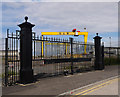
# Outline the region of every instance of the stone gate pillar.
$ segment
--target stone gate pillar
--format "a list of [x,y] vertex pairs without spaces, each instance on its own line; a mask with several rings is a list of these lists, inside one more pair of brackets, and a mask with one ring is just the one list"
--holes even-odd
[[102,70],[103,69],[102,58],[102,52],[101,41],[102,37],[98,36],[98,33],[96,34],[97,36],[94,37],[94,41],[95,49],[95,70]]
[[17,25],[19,26],[21,30],[20,31],[20,83],[28,83],[33,82],[33,77],[32,62],[32,27],[36,26],[32,24],[28,22],[27,23],[28,17],[25,17],[25,22],[21,24]]

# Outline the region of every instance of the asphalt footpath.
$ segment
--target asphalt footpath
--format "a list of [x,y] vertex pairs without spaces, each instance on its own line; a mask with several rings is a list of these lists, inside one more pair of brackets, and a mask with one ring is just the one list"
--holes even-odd
[[[3,87],[2,90],[2,94],[3,96],[1,97],[7,97],[4,95],[12,95],[14,97],[13,94],[14,95],[48,95],[48,97],[50,97],[50,95],[59,95],[61,94],[69,91],[72,90],[88,85],[102,80],[106,80],[105,79],[113,77],[118,76],[118,66],[106,66],[104,70],[88,71],[90,72],[81,73],[77,73],[73,75],[64,76],[52,77],[40,79],[34,83],[23,85],[24,84],[13,85],[15,86]],[[16,96],[15,97],[18,97]]]

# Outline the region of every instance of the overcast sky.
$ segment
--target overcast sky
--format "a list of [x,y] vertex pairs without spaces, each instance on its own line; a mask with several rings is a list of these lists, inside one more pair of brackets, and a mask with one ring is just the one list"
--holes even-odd
[[[20,28],[16,26],[24,21],[24,17],[28,15],[29,19],[28,21],[36,25],[33,29],[37,34],[40,34],[40,32],[51,31],[72,31],[73,28],[76,28],[77,30],[84,31],[84,27],[86,27],[88,32],[89,32],[88,38],[88,42],[94,41],[93,40],[94,35],[95,37],[95,33],[100,33],[98,34],[104,38],[101,40],[105,42],[105,46],[109,46],[109,37],[112,37],[112,46],[117,46],[118,40],[118,3],[116,2],[99,2],[101,3],[95,2],[97,3],[93,2],[3,2],[2,5],[2,33],[3,37],[5,37],[5,32],[8,27],[11,31],[15,32],[16,29],[18,29]],[[74,38],[81,41],[83,41],[83,36],[79,36],[78,38]],[[22,0],[25,1],[38,1],[36,0]],[[65,36],[65,38],[69,38],[67,37]],[[7,1],[9,0],[4,0]],[[48,0],[44,0],[46,1]],[[51,0],[53,1],[55,0]]]

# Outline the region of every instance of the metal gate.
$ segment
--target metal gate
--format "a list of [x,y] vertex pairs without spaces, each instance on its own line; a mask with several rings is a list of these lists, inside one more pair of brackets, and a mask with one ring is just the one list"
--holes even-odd
[[20,51],[19,53],[20,45],[20,35],[19,31],[16,31],[16,33],[11,33],[10,34],[9,29],[7,29],[7,38],[5,40],[5,79],[4,79],[6,87],[8,85],[10,85],[15,84],[18,80],[19,82],[19,77],[20,63],[20,56],[19,58]]
[[28,22],[27,23],[28,17],[25,17],[25,22],[21,24],[17,25],[19,26],[21,30],[19,32],[17,29],[15,33],[10,33],[8,29],[7,32],[7,37],[5,40],[5,57],[3,58],[5,61],[5,66],[4,64],[5,69],[4,74],[6,76],[2,77],[4,78],[3,82],[6,86],[9,85],[16,84],[16,82],[25,83],[23,84],[33,82],[33,80],[37,78],[41,78],[51,76],[61,75],[62,74],[66,75],[70,73],[73,74],[73,73],[87,71],[92,69],[99,70],[103,70],[104,68],[104,44],[101,48],[101,37],[96,32],[96,36],[94,38],[94,46],[93,43],[91,43],[86,44],[78,41],[74,41],[73,38],[68,39],[52,38],[45,37],[41,36],[36,36],[36,34],[32,32],[32,27],[36,26],[35,25]]
[[[94,47],[93,43],[85,44],[81,42],[77,41],[72,41],[72,44],[70,40],[71,39],[69,39],[51,38],[39,36],[35,36],[35,34],[34,32],[33,39],[33,59],[32,63],[35,77],[39,77],[39,78],[51,76],[55,76],[63,74],[67,74],[81,72],[94,69]],[[85,47],[86,45],[86,54],[84,53]]]
[[[81,72],[93,69],[94,65],[94,46],[92,43],[86,44],[83,43],[78,41],[72,41],[72,43],[69,39],[51,38],[39,36],[36,36],[34,32],[32,35],[32,66],[34,73],[34,78],[41,78],[50,76],[63,75],[61,74],[68,75],[66,74]],[[7,31],[7,35],[5,47],[5,78],[4,82],[6,86],[9,85],[16,84],[16,82],[19,82],[20,61],[20,31],[16,30],[16,33],[10,33],[8,29]],[[86,45],[86,54],[84,53],[85,47]]]

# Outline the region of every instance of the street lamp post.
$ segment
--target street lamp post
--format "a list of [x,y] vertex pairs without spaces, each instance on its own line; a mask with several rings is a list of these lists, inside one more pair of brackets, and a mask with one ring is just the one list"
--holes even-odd
[[109,37],[110,41],[110,48],[111,46],[111,37]]
[[110,53],[111,47],[111,37],[109,37],[110,42],[109,53],[109,66],[111,63],[111,57]]

